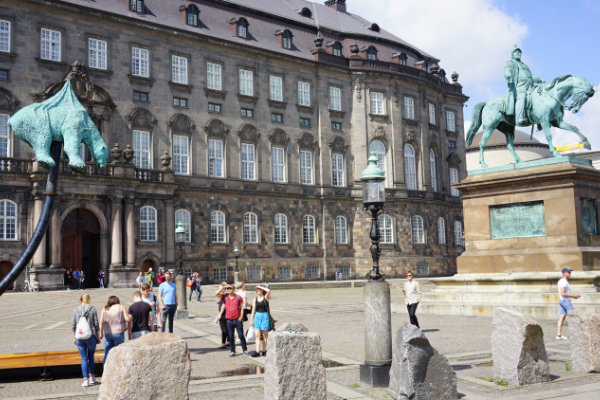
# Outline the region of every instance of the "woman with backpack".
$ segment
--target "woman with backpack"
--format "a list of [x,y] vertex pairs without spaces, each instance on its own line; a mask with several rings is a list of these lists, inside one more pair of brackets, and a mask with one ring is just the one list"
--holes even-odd
[[105,352],[103,362],[105,364],[109,352],[112,348],[122,344],[125,340],[125,332],[128,328],[130,317],[125,307],[121,305],[118,296],[110,296],[106,305],[101,313],[100,320],[100,334],[99,339],[101,340],[104,335],[105,341]]
[[72,317],[72,330],[74,334],[74,343],[77,347],[80,354],[83,379],[82,387],[85,387],[99,383],[95,379],[95,371],[94,356],[96,345],[101,342],[98,333],[100,331],[97,313],[96,309],[90,305],[90,296],[84,293],[80,298],[80,304],[74,311]]

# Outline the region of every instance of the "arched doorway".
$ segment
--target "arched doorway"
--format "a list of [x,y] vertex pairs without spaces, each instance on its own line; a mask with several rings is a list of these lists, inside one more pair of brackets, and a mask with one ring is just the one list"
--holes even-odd
[[150,259],[146,259],[142,264],[142,272],[146,273],[151,267],[152,269],[153,273],[154,272],[157,270],[153,267],[155,266],[154,261]]
[[14,264],[9,261],[1,261],[0,264],[0,280],[4,279],[5,276],[9,273],[13,266],[13,265]]
[[78,208],[70,212],[64,220],[62,227],[62,266],[66,269],[72,271],[76,269],[83,271],[85,279],[84,284],[85,288],[99,287],[97,276],[101,266],[100,255],[100,225],[97,218],[88,210],[82,208]]

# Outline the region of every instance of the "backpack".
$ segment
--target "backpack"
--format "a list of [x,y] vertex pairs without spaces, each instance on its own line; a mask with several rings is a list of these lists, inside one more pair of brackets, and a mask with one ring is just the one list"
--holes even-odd
[[88,310],[84,315],[80,316],[76,326],[75,334],[75,338],[80,340],[84,340],[89,339],[92,335],[91,329],[87,319]]

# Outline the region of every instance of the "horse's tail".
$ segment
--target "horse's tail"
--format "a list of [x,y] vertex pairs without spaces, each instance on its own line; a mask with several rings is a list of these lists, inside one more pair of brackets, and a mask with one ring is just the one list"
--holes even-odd
[[466,143],[468,147],[472,142],[475,135],[481,126],[482,122],[482,111],[487,102],[481,102],[476,104],[473,111],[472,123],[467,133],[466,138]]

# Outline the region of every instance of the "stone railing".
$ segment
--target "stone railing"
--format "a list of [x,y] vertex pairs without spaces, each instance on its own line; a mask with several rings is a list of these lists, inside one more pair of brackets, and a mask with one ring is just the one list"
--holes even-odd
[[32,168],[32,160],[23,158],[0,157],[0,172],[15,173],[27,173],[31,172]]
[[135,175],[136,179],[143,181],[154,182],[163,182],[164,180],[165,172],[161,170],[146,169],[136,168],[135,171]]
[[87,162],[84,168],[80,170],[76,170],[71,167],[68,163],[68,159],[61,159],[60,164],[59,173],[67,175],[75,175],[92,176],[96,175],[101,176],[112,176],[112,171],[108,168],[101,168],[96,166],[94,162]]

